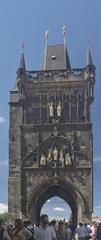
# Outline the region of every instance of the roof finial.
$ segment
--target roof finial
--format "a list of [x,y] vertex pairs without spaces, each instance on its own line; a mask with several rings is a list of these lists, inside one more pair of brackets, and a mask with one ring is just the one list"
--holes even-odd
[[24,42],[22,42],[22,52],[24,52],[25,47],[26,43]]
[[64,45],[66,45],[66,37],[67,33],[66,26],[64,24],[63,29],[64,41]]
[[45,48],[44,59],[43,68],[45,71],[46,67],[46,63],[47,51],[48,41],[49,31],[46,31],[45,34]]
[[22,51],[20,59],[20,63],[19,66],[20,64],[19,69],[21,69],[25,70],[25,63],[24,50],[26,43],[24,42],[22,42]]
[[90,41],[88,41],[87,46],[87,59],[86,66],[93,65],[93,63],[91,53],[91,46]]
[[87,48],[91,50],[91,45],[89,39],[87,43]]

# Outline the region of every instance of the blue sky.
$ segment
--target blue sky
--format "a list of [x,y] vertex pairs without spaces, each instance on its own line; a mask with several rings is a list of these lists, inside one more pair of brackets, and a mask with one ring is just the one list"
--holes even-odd
[[95,99],[92,110],[93,129],[94,137],[94,209],[95,213],[101,215],[101,192],[100,188],[101,174],[101,115],[100,107],[101,97],[100,91],[101,87],[100,71],[101,71],[100,63],[101,65],[101,26],[100,28],[101,20],[101,0],[54,0],[5,0],[1,0],[0,3],[0,202],[7,203],[7,187],[8,157],[8,138],[9,110],[8,104],[9,100],[9,92],[15,84],[17,67],[18,69],[19,58],[21,51],[21,45],[24,40],[26,42],[25,53],[27,70],[35,70],[41,68],[43,51],[44,51],[44,33],[46,30],[50,30],[49,40],[49,44],[54,44],[63,42],[62,28],[64,24],[66,25],[68,30],[67,43],[68,50],[72,67],[85,67],[87,44],[88,40],[90,41],[91,45],[93,60],[96,67]]

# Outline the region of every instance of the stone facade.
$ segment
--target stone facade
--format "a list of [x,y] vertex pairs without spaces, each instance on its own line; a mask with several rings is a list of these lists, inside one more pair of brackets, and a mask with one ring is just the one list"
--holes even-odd
[[56,195],[62,197],[71,207],[73,214],[73,221],[76,226],[78,221],[90,221],[93,205],[93,142],[91,116],[91,105],[94,99],[95,68],[93,64],[88,63],[86,67],[82,69],[73,69],[67,66],[65,69],[33,71],[27,71],[24,64],[18,69],[16,86],[10,93],[10,118],[9,141],[9,213],[12,218],[19,213],[28,218],[30,218],[35,221],[39,220],[40,211],[44,203],[51,197]]

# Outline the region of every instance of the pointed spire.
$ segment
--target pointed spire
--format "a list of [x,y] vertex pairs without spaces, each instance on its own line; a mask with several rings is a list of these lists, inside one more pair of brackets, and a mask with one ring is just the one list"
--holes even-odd
[[[87,59],[86,66],[94,65],[93,64],[93,63],[92,59],[90,46],[88,45],[87,55]],[[88,44],[89,44],[89,43],[88,42]]]
[[46,31],[45,34],[45,49],[43,63],[43,68],[42,66],[43,70],[46,70],[46,61],[47,53],[48,41],[49,31]]
[[64,24],[63,29],[64,43],[64,59],[66,62],[66,67],[69,68],[70,68],[70,62],[67,50],[66,45],[66,39],[68,32],[66,27]]
[[64,24],[63,29],[64,41],[64,46],[66,46],[66,40],[67,30],[65,25]]
[[25,64],[25,60],[24,53],[25,43],[23,41],[22,46],[22,51],[19,64],[19,69],[21,69],[25,70],[26,69]]

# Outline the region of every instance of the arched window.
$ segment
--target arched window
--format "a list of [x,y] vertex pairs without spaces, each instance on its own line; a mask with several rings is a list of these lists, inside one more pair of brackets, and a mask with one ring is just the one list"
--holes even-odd
[[71,122],[76,122],[77,120],[77,105],[76,104],[72,104],[71,109]]
[[84,102],[82,101],[80,101],[78,105],[78,120],[79,122],[83,122],[84,120]]
[[35,124],[39,124],[40,122],[40,108],[39,107],[35,107],[34,110],[34,122]]
[[69,122],[69,103],[67,102],[64,103],[63,114],[63,122]]

